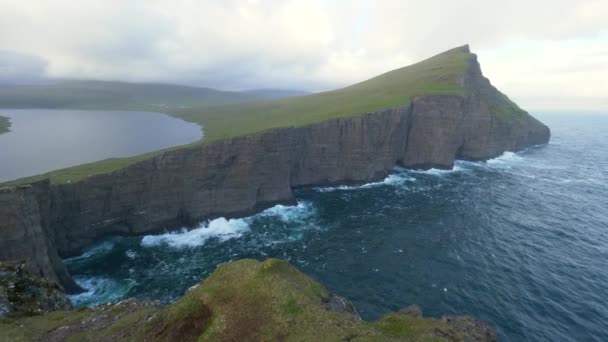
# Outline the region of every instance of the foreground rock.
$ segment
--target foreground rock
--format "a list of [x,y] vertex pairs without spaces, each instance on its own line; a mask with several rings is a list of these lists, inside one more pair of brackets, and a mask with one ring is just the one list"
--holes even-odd
[[0,320],[0,340],[7,341],[258,341],[496,341],[494,329],[484,322],[468,317],[423,318],[419,310],[409,310],[389,314],[374,322],[362,321],[349,301],[329,292],[319,284],[293,267],[286,261],[271,259],[262,262],[247,259],[221,265],[205,281],[189,290],[184,297],[175,303],[161,308],[158,303],[132,300],[73,311],[59,311],[41,316]]
[[71,305],[64,293],[57,284],[44,278],[34,276],[27,271],[24,263],[12,263],[0,262],[0,318],[24,315],[34,315],[46,313],[53,311],[70,309]]

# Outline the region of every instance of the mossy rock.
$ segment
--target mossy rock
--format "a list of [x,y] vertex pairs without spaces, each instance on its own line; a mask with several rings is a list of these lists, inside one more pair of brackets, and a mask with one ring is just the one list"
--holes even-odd
[[56,284],[45,279],[30,274],[26,269],[25,262],[0,262],[0,318],[16,316],[28,316],[37,315],[53,311],[70,309],[71,306],[63,291]]

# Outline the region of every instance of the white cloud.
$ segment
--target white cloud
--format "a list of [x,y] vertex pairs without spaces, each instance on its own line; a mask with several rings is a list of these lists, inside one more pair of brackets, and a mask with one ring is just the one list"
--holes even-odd
[[478,54],[485,72],[494,83],[526,107],[575,105],[578,98],[592,109],[605,104],[608,51],[608,3],[604,0],[501,1],[463,0],[456,2],[436,0],[388,0],[384,1],[346,0],[325,1],[305,0],[207,0],[165,0],[56,0],[52,1],[0,0],[0,45],[3,49],[40,57],[47,61],[46,74],[52,77],[92,78],[186,83],[233,89],[264,87],[302,88],[320,90],[349,84],[416,61],[455,46],[469,43]]

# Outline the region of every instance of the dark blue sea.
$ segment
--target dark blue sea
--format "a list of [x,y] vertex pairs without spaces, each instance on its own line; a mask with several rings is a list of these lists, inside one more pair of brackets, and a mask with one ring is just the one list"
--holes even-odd
[[297,191],[298,205],[293,207],[276,206],[252,217],[231,220],[215,219],[194,230],[135,237],[111,237],[92,246],[81,256],[66,260],[68,267],[79,283],[91,291],[71,297],[76,305],[91,305],[133,296],[170,302],[183,294],[185,290],[207,276],[219,263],[238,259],[275,257],[288,259],[301,270],[317,279],[332,291],[352,300],[364,319],[372,320],[413,303],[420,304],[425,315],[467,314],[489,321],[497,328],[500,341],[608,341],[608,114],[572,113],[537,114],[552,130],[552,139],[548,145],[516,153],[508,153],[487,162],[457,162],[452,171],[431,170],[419,172],[396,169],[383,181],[356,187],[314,188]]

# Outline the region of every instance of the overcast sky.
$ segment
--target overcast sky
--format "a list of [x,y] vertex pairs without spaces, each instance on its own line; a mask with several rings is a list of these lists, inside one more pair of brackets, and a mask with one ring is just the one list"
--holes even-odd
[[420,60],[450,48],[468,43],[478,55],[484,72],[492,82],[527,110],[608,110],[608,0],[461,0],[457,1],[431,0],[335,0],[331,1],[297,0],[207,0],[203,1],[155,0],[130,1],[124,0],[0,0],[0,81],[48,77],[170,82],[215,87],[223,89],[286,88],[319,91],[347,85]]

